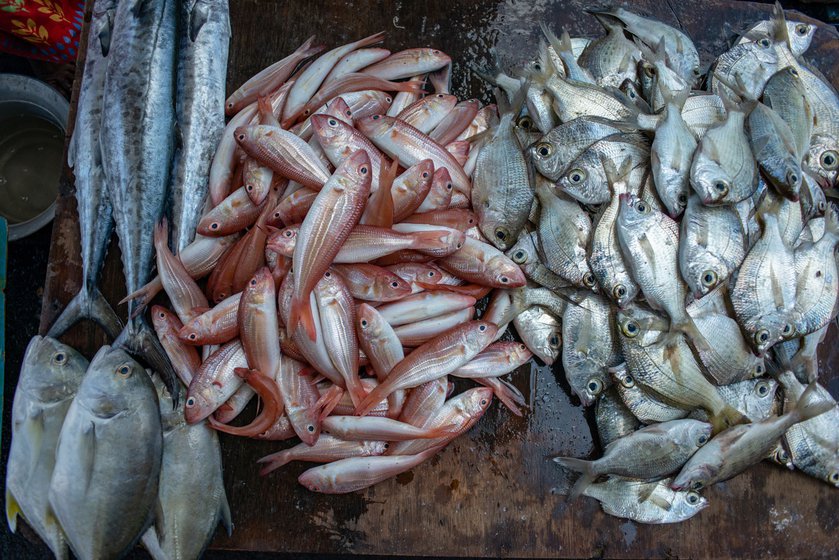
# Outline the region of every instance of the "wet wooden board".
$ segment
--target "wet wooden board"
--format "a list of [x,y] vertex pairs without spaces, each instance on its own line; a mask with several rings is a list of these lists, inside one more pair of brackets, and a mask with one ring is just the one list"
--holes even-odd
[[[758,557],[833,557],[839,518],[835,491],[821,482],[764,463],[705,492],[711,506],[689,522],[673,526],[645,526],[603,515],[595,501],[586,498],[569,505],[556,491],[569,483],[548,458],[558,455],[584,456],[596,453],[591,429],[578,402],[571,400],[561,370],[532,365],[514,374],[514,382],[528,398],[530,407],[520,419],[495,404],[473,430],[424,465],[366,491],[344,497],[311,494],[295,482],[306,466],[294,463],[265,478],[257,477],[256,459],[285,446],[280,443],[248,441],[222,436],[226,484],[236,528],[231,538],[219,533],[212,546],[217,549],[309,553],[351,553],[459,556]],[[454,93],[463,98],[476,97],[489,102],[489,91],[472,70],[493,60],[489,49],[494,46],[504,66],[511,69],[535,53],[541,21],[557,30],[564,25],[572,35],[598,36],[598,23],[582,11],[587,2],[541,0],[421,1],[319,1],[231,0],[232,30],[228,83],[231,91],[251,75],[290,52],[311,33],[332,47],[383,30],[389,34],[384,46],[393,50],[416,46],[435,46],[454,58]],[[736,2],[658,2],[647,0],[633,3],[634,9],[685,29],[698,45],[704,68],[727,47],[725,24],[736,30],[756,19],[768,17],[768,5]],[[70,174],[61,188],[45,293],[41,330],[45,330],[80,284],[79,239]],[[835,83],[839,83],[839,42],[833,29],[822,25],[807,56]],[[839,354],[827,352],[838,345],[834,329],[822,347],[823,381],[835,395],[839,392]],[[102,279],[103,292],[114,304],[125,294],[115,242]],[[105,339],[90,326],[82,325],[69,332],[65,339],[91,355]]]

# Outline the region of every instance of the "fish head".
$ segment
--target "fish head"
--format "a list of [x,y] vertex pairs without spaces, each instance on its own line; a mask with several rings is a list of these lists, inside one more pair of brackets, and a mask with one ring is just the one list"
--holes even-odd
[[446,196],[453,191],[453,183],[449,171],[445,166],[434,171],[432,179],[431,193],[438,193]]
[[617,327],[622,339],[633,344],[643,346],[656,342],[669,330],[669,322],[655,312],[637,305],[631,305],[623,309],[618,309],[617,316]]
[[533,354],[524,343],[516,343],[510,348],[509,353],[509,358],[511,363],[516,363],[521,364],[527,362],[531,358]]
[[637,297],[639,290],[638,286],[633,282],[629,284],[618,283],[613,286],[611,292],[612,300],[616,303],[619,308],[625,308]]
[[363,134],[370,139],[377,138],[381,138],[388,134],[393,127],[395,119],[382,114],[376,114],[365,118],[357,119],[355,123],[356,128]]
[[768,349],[778,342],[792,338],[796,335],[795,318],[791,317],[789,313],[777,313],[763,314],[749,324],[747,329],[749,342],[756,351],[761,358]]
[[412,289],[410,284],[391,271],[382,268],[374,270],[373,274],[371,290],[377,297],[383,300],[390,300],[399,299],[411,294]]
[[827,200],[823,186],[819,184],[819,181],[810,174],[805,172],[803,176],[800,201],[801,199],[802,212],[804,216],[810,218],[824,215],[827,209]]
[[723,281],[728,277],[728,270],[725,264],[712,254],[704,250],[702,253],[688,260],[685,267],[685,280],[696,298],[698,299],[708,294],[712,291]]
[[424,159],[409,168],[394,180],[392,188],[397,191],[401,188],[412,192],[425,190],[426,184],[432,181],[435,173],[434,164],[431,159]]
[[[536,305],[523,311],[514,319],[518,332],[524,331],[527,337],[523,337],[529,349],[547,365],[552,365],[559,357],[562,346],[561,324],[556,318]],[[517,328],[521,325],[522,331]]]
[[633,236],[644,232],[659,219],[658,214],[649,203],[638,197],[629,193],[622,193],[619,198],[619,207],[617,219],[617,227],[627,232],[632,232]]
[[808,169],[816,175],[814,177],[822,188],[830,188],[836,185],[839,174],[839,139],[833,137],[825,134],[817,134],[812,136],[809,151],[805,159],[805,163]]
[[148,398],[147,390],[154,395],[154,390],[148,372],[123,349],[106,345],[99,350],[91,362],[85,377],[85,382],[80,388],[75,400],[98,418],[109,419],[124,411],[132,410],[136,405],[138,399]]
[[817,29],[815,25],[799,22],[787,21],[788,33],[789,47],[793,55],[799,56],[805,52],[809,48],[816,30]]
[[510,223],[510,216],[502,210],[494,208],[491,201],[488,201],[488,207],[484,209],[481,220],[479,222],[479,228],[483,235],[494,245],[500,250],[505,251],[511,247],[516,241],[519,233],[516,229],[517,225]]
[[608,182],[600,159],[594,150],[589,150],[570,164],[556,183],[557,189],[569,194],[578,200],[586,204],[594,205],[608,202],[609,196]]
[[381,455],[385,453],[389,447],[389,443],[382,441],[365,441],[361,443],[361,456],[376,456]]
[[153,305],[151,308],[151,312],[152,324],[159,337],[163,333],[175,333],[177,336],[181,329],[180,321],[170,310],[163,306],[159,305]]
[[719,471],[719,467],[706,462],[696,461],[689,461],[688,463],[676,477],[671,484],[672,490],[688,490],[699,491],[706,487],[714,478]]
[[445,111],[447,113],[453,109],[458,102],[458,100],[456,96],[449,94],[437,93],[437,94],[424,98],[428,112],[433,113]]
[[496,325],[488,321],[474,320],[464,325],[463,334],[463,343],[473,350],[480,351],[488,346],[493,340],[498,329]]
[[22,390],[38,401],[45,404],[56,403],[73,397],[88,367],[88,361],[74,349],[49,336],[41,336],[37,335],[30,340],[26,349],[23,368],[28,372],[30,368],[34,375],[21,375],[18,390]]
[[302,428],[297,433],[301,440],[307,445],[311,446],[315,444],[320,436],[321,428],[321,424],[318,420],[318,410],[314,407],[296,406],[287,408],[287,414],[292,426],[298,426]]
[[386,322],[379,312],[373,307],[365,303],[361,303],[356,310],[357,329],[359,338],[371,341],[371,342],[384,340],[386,337],[385,328]]
[[316,114],[311,117],[312,125],[319,142],[323,145],[345,145],[350,141],[352,132],[349,126],[338,118],[334,116],[326,114]]
[[218,406],[212,388],[193,384],[190,387],[184,400],[184,416],[188,424],[195,424],[205,419],[213,413]]
[[677,493],[673,506],[674,512],[675,519],[686,519],[694,515],[709,505],[708,500],[692,489],[687,491],[682,491]]
[[551,132],[538,140],[529,147],[529,155],[531,160],[538,171],[545,177],[556,177],[560,175],[568,162],[563,160],[557,152],[555,144],[551,138]]
[[709,423],[696,420],[687,419],[677,421],[684,426],[684,430],[676,439],[682,446],[689,446],[697,449],[705,445],[711,439],[712,427]]
[[611,383],[607,370],[599,368],[595,371],[591,371],[589,375],[579,376],[568,375],[567,379],[572,390],[579,399],[584,407],[591,406]]
[[705,205],[716,205],[724,203],[732,189],[732,181],[728,174],[715,162],[707,160],[703,161],[700,160],[691,170],[691,184]]
[[341,182],[347,186],[352,185],[363,190],[369,190],[373,173],[369,155],[365,149],[358,149],[343,161],[334,172],[333,177],[338,177]]
[[506,252],[506,256],[521,267],[526,267],[527,265],[538,261],[535,244],[534,233],[521,235],[514,245]]
[[476,387],[468,390],[456,397],[460,400],[459,407],[464,415],[472,418],[481,416],[487,410],[491,403],[493,398],[493,389],[486,387]]
[[268,239],[267,243],[267,247],[280,254],[286,256],[292,256],[296,243],[296,238],[300,225],[293,225],[272,233]]
[[303,472],[298,478],[298,482],[310,491],[321,493],[329,493],[331,489],[337,487],[337,482],[334,475],[330,475],[329,471],[316,467]]
[[269,301],[275,300],[276,292],[273,277],[270,270],[267,266],[262,266],[246,284],[242,293],[240,305],[260,306]]
[[502,254],[491,257],[486,264],[487,270],[491,271],[493,279],[497,287],[510,288],[521,287],[526,285],[526,278],[520,267]]
[[326,108],[326,113],[341,119],[344,123],[352,124],[352,119],[353,115],[352,111],[347,103],[343,98],[339,96],[328,102]]
[[769,180],[777,189],[780,193],[793,202],[798,202],[802,185],[803,175],[802,169],[795,157],[787,156],[778,161],[774,161],[771,165],[763,165],[762,168]]
[[779,440],[770,455],[770,459],[774,462],[791,470],[796,469],[789,453],[785,448],[781,441]]

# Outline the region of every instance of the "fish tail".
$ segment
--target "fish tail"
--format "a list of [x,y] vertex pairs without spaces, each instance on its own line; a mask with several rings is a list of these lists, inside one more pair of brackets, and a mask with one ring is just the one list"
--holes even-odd
[[138,359],[160,375],[172,397],[173,405],[177,406],[180,394],[181,384],[167,355],[154,332],[143,319],[139,318],[134,320],[126,326],[115,340],[113,346],[122,348],[133,357]]
[[569,494],[568,501],[573,501],[583,494],[584,490],[595,480],[596,476],[593,471],[593,462],[581,459],[569,457],[557,457],[552,460],[558,464],[564,467],[581,473],[581,475],[577,480],[571,489]]
[[749,418],[745,417],[741,412],[729,405],[724,405],[726,406],[717,413],[711,416],[710,421],[712,425],[712,433],[717,434],[734,425],[748,423],[750,422]]
[[314,407],[319,411],[318,416],[318,421],[321,422],[325,418],[330,415],[335,408],[340,402],[343,395],[344,391],[340,386],[333,385],[319,398]]
[[87,289],[83,288],[68,304],[53,324],[47,334],[51,337],[57,338],[63,334],[79,321],[86,319],[93,321],[105,331],[109,338],[113,339],[118,336],[123,327],[121,321],[97,287]]
[[289,450],[283,450],[276,453],[271,454],[261,458],[256,462],[264,465],[259,472],[259,476],[264,476],[287,464],[293,460]]
[[524,415],[518,405],[523,405],[524,403],[519,401],[518,395],[508,386],[500,382],[498,385],[492,387],[494,395],[515,415],[520,417]]
[[295,296],[291,302],[289,316],[288,328],[290,333],[300,322],[309,338],[313,342],[317,340],[317,335],[315,326],[313,313],[311,307],[310,302],[306,301],[302,301]]
[[118,305],[122,305],[135,300],[134,303],[135,306],[134,313],[139,314],[161,289],[158,282],[155,288],[155,282],[150,282],[133,292],[129,294],[119,302]]
[[360,403],[356,406],[355,413],[358,416],[364,416],[370,412],[379,402],[387,397],[392,392],[388,381],[393,378],[389,378],[377,386],[362,399]]
[[357,370],[355,372],[351,372],[345,381],[352,403],[357,406],[362,402],[367,395],[367,393],[360,379]]
[[6,497],[6,515],[9,528],[12,533],[16,532],[17,517],[22,513],[19,505],[7,487],[5,495]]
[[816,390],[817,384],[813,382],[808,385],[795,404],[793,409],[790,413],[795,423],[805,421],[820,415],[830,410],[836,406],[835,402],[826,399],[818,400],[813,400],[817,395]]

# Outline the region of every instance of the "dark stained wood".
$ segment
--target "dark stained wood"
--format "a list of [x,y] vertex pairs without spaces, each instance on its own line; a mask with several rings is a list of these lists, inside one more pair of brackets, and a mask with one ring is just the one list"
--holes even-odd
[[[595,447],[588,422],[578,402],[572,402],[560,369],[531,366],[513,375],[532,407],[519,419],[495,404],[476,427],[426,464],[364,492],[346,496],[327,496],[310,493],[295,482],[306,465],[292,464],[265,478],[257,477],[256,459],[284,446],[222,436],[226,483],[236,528],[231,538],[219,533],[213,544],[214,549],[322,553],[353,553],[461,556],[756,557],[834,557],[839,516],[835,490],[821,482],[764,463],[705,492],[711,506],[689,522],[672,526],[644,526],[604,515],[595,501],[585,498],[570,505],[554,490],[569,486],[564,474],[548,459],[554,455],[594,455]],[[587,2],[546,0],[416,1],[317,1],[231,0],[232,39],[228,79],[230,91],[260,69],[286,55],[312,33],[331,47],[383,30],[389,33],[384,46],[394,51],[413,46],[436,46],[454,58],[454,93],[489,101],[489,90],[471,70],[492,60],[489,48],[494,46],[506,68],[516,67],[535,52],[542,20],[558,30],[563,25],[574,35],[599,35],[598,23],[582,12]],[[705,67],[726,48],[730,29],[739,29],[755,19],[768,17],[769,5],[740,2],[658,2],[646,0],[633,3],[633,9],[685,29],[697,44]],[[43,332],[80,285],[79,241],[70,172],[58,203],[41,325]],[[834,29],[821,25],[808,57],[837,84],[839,43]],[[835,395],[839,392],[837,337],[834,328],[822,348],[823,381]],[[124,295],[117,248],[109,256],[102,283],[104,293],[114,304]],[[104,337],[87,324],[70,332],[65,339],[91,356]]]

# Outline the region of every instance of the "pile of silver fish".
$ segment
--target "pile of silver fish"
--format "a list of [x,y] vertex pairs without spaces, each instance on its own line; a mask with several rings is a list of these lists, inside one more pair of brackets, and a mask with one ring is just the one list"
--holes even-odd
[[[478,422],[495,397],[519,416],[525,397],[504,377],[535,357],[547,364],[561,363],[570,389],[594,414],[604,456],[592,461],[562,457],[556,462],[581,474],[569,495],[595,497],[607,513],[648,524],[687,520],[709,504],[699,491],[766,458],[839,487],[839,407],[818,381],[817,347],[837,313],[839,217],[829,203],[839,172],[839,96],[803,58],[816,27],[784,20],[782,9],[740,34],[703,79],[696,47],[683,32],[620,8],[592,11],[607,33],[591,40],[547,29],[536,60],[511,76],[496,67],[479,70],[496,88],[496,107],[450,94],[451,57],[431,47],[392,52],[381,47],[383,32],[329,50],[310,39],[224,97],[229,20],[225,1],[184,2],[178,15],[173,0],[132,3],[97,0],[70,157],[76,175],[85,283],[46,337],[32,339],[15,398],[6,504],[11,525],[20,512],[59,557],[119,557],[140,539],[155,558],[198,558],[221,519],[230,528],[216,432],[289,444],[259,461],[264,475],[294,460],[321,464],[300,474],[299,483],[317,493],[350,493],[421,465]],[[124,328],[96,286],[113,224],[120,238],[130,320]],[[54,339],[83,317],[97,322],[115,340],[90,362]],[[454,395],[457,377],[479,384]],[[155,335],[142,315],[149,307]],[[164,291],[169,305],[152,304]],[[488,299],[479,320],[475,304]]]
[[[699,490],[735,476],[765,458],[839,487],[839,409],[828,391],[818,383],[817,347],[839,310],[836,246],[839,241],[839,216],[826,197],[834,195],[839,165],[839,96],[829,83],[802,58],[817,28],[809,24],[787,21],[777,5],[771,19],[748,28],[712,65],[700,90],[700,59],[691,39],[679,30],[621,8],[590,10],[606,34],[591,40],[556,34],[545,26],[537,58],[514,78],[497,68],[478,69],[513,106],[480,149],[472,184],[472,200],[481,233],[523,269],[529,284],[505,291],[509,308],[501,322],[513,318],[522,340],[547,363],[560,358],[568,385],[584,406],[592,405],[603,456],[593,461],[558,456],[556,463],[581,475],[568,493],[570,500],[584,494],[599,501],[605,513],[645,523],[669,523],[687,520],[709,504]],[[561,327],[561,345],[545,360],[519,327],[523,317],[539,316]]]
[[[21,515],[58,558],[68,558],[70,549],[78,559],[120,558],[140,540],[154,559],[199,558],[221,521],[233,530],[223,483],[218,433],[206,423],[187,424],[178,379],[161,344],[134,302],[129,303],[130,322],[124,326],[98,288],[99,276],[113,230],[118,234],[127,289],[132,293],[148,282],[153,272],[154,231],[168,209],[172,230],[171,243],[176,252],[192,245],[197,223],[203,214],[211,161],[223,130],[227,52],[230,35],[227,0],[150,0],[142,2],[95,0],[74,130],[67,157],[74,170],[80,231],[83,285],[45,337],[35,336],[27,348],[12,408],[12,440],[6,478],[6,513],[13,532]],[[99,349],[90,363],[75,350],[55,339],[81,319],[95,320],[114,342]],[[144,369],[137,357],[157,373]]]

